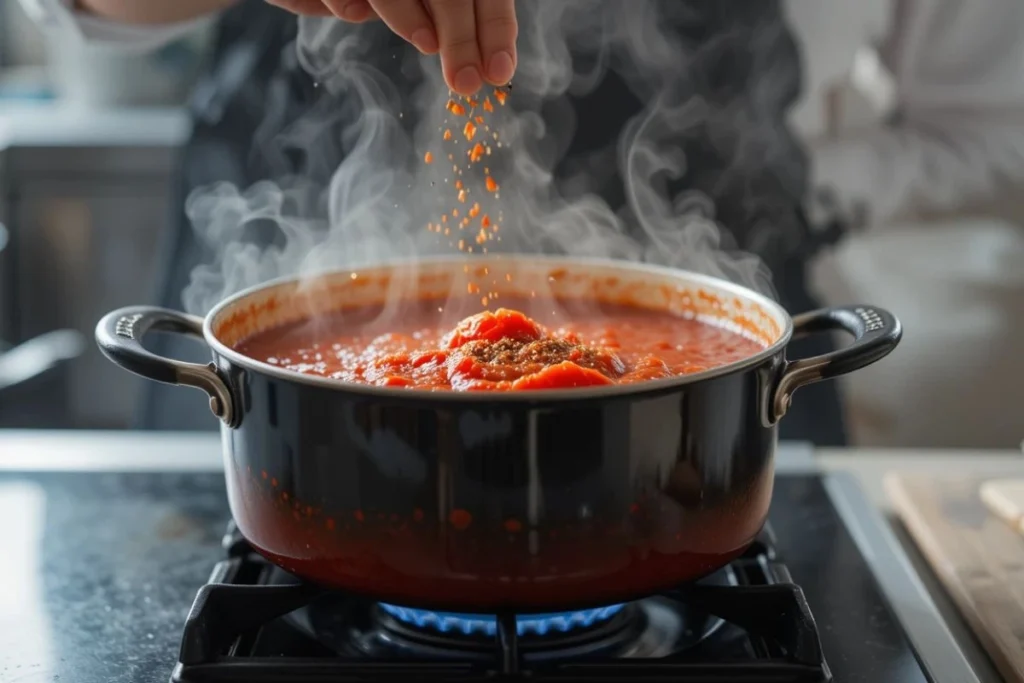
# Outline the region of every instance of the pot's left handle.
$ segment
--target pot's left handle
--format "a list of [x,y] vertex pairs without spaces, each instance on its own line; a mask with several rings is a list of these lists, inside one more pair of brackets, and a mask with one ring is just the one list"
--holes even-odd
[[819,356],[787,361],[777,382],[770,407],[773,423],[788,411],[794,391],[803,386],[849,373],[872,364],[886,356],[897,346],[902,336],[902,327],[897,318],[887,311],[873,306],[857,305],[822,309],[797,316],[793,319],[794,337],[819,332],[844,331],[853,336],[853,342],[846,347]]
[[229,426],[236,426],[237,412],[234,407],[229,387],[212,362],[206,365],[190,363],[160,356],[145,349],[142,344],[143,339],[151,330],[203,337],[203,318],[163,308],[148,306],[136,306],[113,311],[100,320],[96,329],[96,339],[101,352],[114,363],[127,370],[148,379],[168,384],[193,387],[208,393],[211,411]]

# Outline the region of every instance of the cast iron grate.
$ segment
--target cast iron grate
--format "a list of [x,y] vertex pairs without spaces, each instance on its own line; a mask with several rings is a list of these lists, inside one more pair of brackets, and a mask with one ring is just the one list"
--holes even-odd
[[[667,657],[618,659],[607,657],[539,664],[525,660],[520,651],[515,614],[498,615],[493,658],[486,662],[377,660],[355,650],[347,657],[327,649],[282,624],[281,617],[306,606],[325,594],[324,590],[304,583],[274,584],[267,577],[276,570],[253,551],[232,525],[224,540],[228,558],[217,565],[208,584],[200,589],[186,622],[178,661],[171,678],[172,683],[272,683],[394,681],[419,679],[488,682],[529,678],[533,681],[686,681],[690,683],[830,683],[831,675],[822,653],[815,622],[803,593],[774,554],[774,539],[768,527],[742,557],[730,564],[737,585],[686,585],[662,595],[727,622],[744,639],[740,657],[734,645],[717,653],[712,641]],[[353,612],[370,613],[374,604],[356,596],[345,599]]]

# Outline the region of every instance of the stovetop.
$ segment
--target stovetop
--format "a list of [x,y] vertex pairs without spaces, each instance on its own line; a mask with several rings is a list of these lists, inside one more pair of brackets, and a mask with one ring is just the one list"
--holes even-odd
[[[229,520],[222,473],[9,472],[0,474],[0,514],[5,553],[0,569],[0,680],[122,683],[169,680],[173,671],[182,681],[300,681],[296,667],[319,671],[318,680],[382,680],[367,661],[368,653],[388,662],[394,672],[410,662],[394,649],[372,649],[398,640],[412,615],[304,586],[253,556],[239,539],[221,544]],[[902,584],[886,571],[880,584],[872,570],[883,553],[877,547],[864,555],[865,529],[852,529],[827,480],[818,475],[779,475],[769,522],[774,536],[764,536],[730,574],[658,599],[686,604],[688,629],[713,634],[657,663],[635,659],[594,670],[589,662],[562,668],[561,679],[658,680],[654,674],[674,674],[661,680],[812,681],[831,675],[836,683],[934,682],[975,680],[937,659],[958,647],[931,636],[944,632],[908,591],[889,603]],[[531,630],[512,615],[466,620],[466,615],[438,615],[454,628],[473,631],[472,662],[443,661],[432,669],[465,676],[482,671],[536,668]],[[636,609],[657,609],[647,604],[611,610],[606,619],[632,629],[649,622],[635,619]],[[746,662],[745,674],[775,663],[773,678],[722,677],[723,666]],[[255,677],[269,657],[281,677]],[[909,626],[908,613],[925,619]],[[341,615],[333,630],[322,624]],[[639,663],[645,671],[623,669]],[[275,617],[300,607],[283,620]]]
[[179,660],[172,679],[173,683],[200,683],[243,680],[251,682],[417,680],[426,676],[472,681],[496,681],[527,673],[532,681],[643,680],[757,682],[827,683],[832,680],[807,601],[775,554],[775,538],[768,527],[743,557],[700,583],[629,603],[568,612],[522,615],[473,615],[387,605],[307,585],[257,556],[233,526],[223,540],[228,558],[217,565],[208,584],[200,591],[185,626]]

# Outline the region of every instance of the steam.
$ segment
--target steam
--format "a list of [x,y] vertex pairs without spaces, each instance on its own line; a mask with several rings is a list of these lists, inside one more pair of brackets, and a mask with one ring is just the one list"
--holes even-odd
[[[519,3],[520,61],[509,105],[491,117],[503,143],[486,162],[502,188],[490,211],[503,214],[502,242],[488,244],[490,252],[549,253],[648,261],[718,276],[770,294],[770,276],[757,257],[740,252],[719,227],[713,198],[694,188],[694,162],[679,143],[689,141],[717,150],[730,164],[717,170],[714,188],[740,187],[787,153],[775,132],[758,123],[761,95],[757,90],[739,106],[730,98],[701,98],[689,66],[712,55],[692,52],[674,28],[687,21],[687,2],[561,0]],[[185,208],[201,241],[216,255],[212,262],[196,268],[183,297],[188,311],[201,315],[226,296],[273,278],[453,252],[447,241],[424,226],[452,208],[452,166],[444,157],[427,166],[422,159],[425,150],[440,150],[448,94],[435,59],[391,48],[386,28],[380,24],[351,25],[333,20],[302,18],[297,44],[299,62],[322,90],[330,106],[317,106],[285,133],[310,146],[311,158],[318,158],[314,134],[334,125],[338,165],[326,186],[310,187],[308,178],[278,178],[243,190],[227,184],[196,189]],[[575,165],[562,164],[578,122],[565,96],[584,96],[611,74],[625,84],[624,94],[637,100],[636,116]],[[782,240],[787,213],[775,205],[777,194],[739,190],[743,214],[765,217],[743,247],[764,251],[765,241]],[[721,51],[732,41],[773,40],[772,34],[747,32],[701,41],[702,50]],[[616,211],[598,194],[618,168],[626,206]],[[270,246],[249,239],[259,225],[274,225],[278,233]],[[769,72],[755,87],[771,94],[773,75]],[[798,184],[799,178],[772,173],[772,182]],[[583,116],[602,117],[602,111],[584,111]]]

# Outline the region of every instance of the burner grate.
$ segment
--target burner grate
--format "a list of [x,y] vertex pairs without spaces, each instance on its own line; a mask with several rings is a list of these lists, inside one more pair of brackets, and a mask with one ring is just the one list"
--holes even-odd
[[[362,598],[329,593],[303,583],[272,585],[269,577],[279,570],[257,556],[235,532],[225,537],[229,558],[217,565],[209,584],[200,589],[185,626],[179,660],[171,683],[296,683],[328,680],[341,682],[413,680],[417,678],[490,682],[526,675],[536,681],[686,680],[691,683],[828,683],[832,678],[823,656],[814,621],[801,589],[792,583],[784,566],[777,561],[768,529],[742,558],[730,565],[739,585],[688,585],[661,596],[727,621],[745,645],[746,657],[728,657],[715,652],[719,635],[681,653],[656,659],[595,657],[572,661],[534,662],[528,659],[530,637],[552,626],[538,615],[521,618],[506,613],[489,620],[473,615],[434,615],[450,629],[467,630],[491,642],[491,656],[482,661],[371,659],[355,648],[348,657],[308,644],[275,650],[267,641],[282,642],[267,635],[283,617],[325,596],[342,601],[353,615],[373,613],[374,605]],[[612,606],[586,615],[595,619],[620,617],[623,606]],[[418,619],[422,614],[401,614],[402,607],[382,606],[394,619]],[[584,617],[542,615],[568,627]]]

